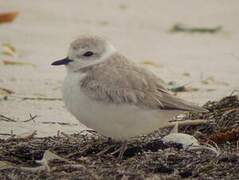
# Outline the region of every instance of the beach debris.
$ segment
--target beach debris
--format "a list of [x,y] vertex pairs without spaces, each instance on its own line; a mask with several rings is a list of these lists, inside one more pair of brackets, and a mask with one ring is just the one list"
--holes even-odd
[[[176,117],[176,119],[169,122],[171,123],[163,128],[171,128],[176,126],[174,125],[178,124],[179,127],[186,126],[196,126],[206,124],[208,124],[208,120],[204,119],[192,119],[194,120],[186,119],[188,120],[184,119],[178,120],[178,117]],[[179,115],[179,118],[185,118],[185,116],[180,117]]]
[[199,146],[199,144],[200,144],[196,138],[188,134],[182,133],[171,133],[167,135],[162,138],[162,141],[166,143],[177,143],[182,145],[184,149],[190,149],[190,148],[195,146]]
[[40,123],[45,124],[56,124],[64,126],[77,126],[78,124],[71,123],[63,122],[56,122],[48,121],[44,121]]
[[6,88],[0,87],[0,94],[1,96],[5,96],[10,95],[16,93],[14,91]]
[[170,32],[175,33],[181,32],[188,33],[208,33],[212,34],[217,33],[221,31],[222,31],[222,26],[210,27],[191,27],[181,24],[175,24],[170,30]]
[[6,65],[13,65],[20,66],[29,65],[33,67],[36,67],[36,65],[32,63],[28,62],[19,61],[7,60],[2,60],[3,64]]
[[232,53],[226,53],[232,56],[238,61],[239,61],[239,56]]
[[5,161],[0,161],[0,170],[8,169],[9,168],[13,167],[13,164],[9,162]]
[[17,54],[16,48],[10,43],[3,43],[2,45],[2,49],[1,54],[9,56],[16,56]]
[[176,120],[176,122],[174,126],[170,132],[170,134],[174,133],[178,133],[179,129],[178,123],[179,124]]
[[160,65],[150,60],[145,60],[140,63],[144,65],[149,65],[154,67],[158,67],[156,68],[160,67]]
[[39,97],[35,96],[21,96],[13,95],[9,95],[9,97],[16,98],[24,100],[30,100],[45,101],[62,101],[62,98],[52,97],[41,97],[37,96]]
[[21,169],[23,171],[35,173],[37,172],[38,174],[38,172],[46,170],[47,167],[46,167],[42,165],[41,166],[35,167],[19,167],[19,169]]
[[169,83],[168,81],[169,89],[169,90],[176,93],[181,92],[191,92],[200,90],[198,88],[188,87],[186,86],[192,83],[187,83],[183,85],[179,85],[174,81],[170,81]]
[[176,122],[175,126],[173,128],[170,133],[162,138],[162,141],[165,143],[177,143],[182,145],[184,149],[189,148],[193,146],[199,146],[199,142],[198,141],[195,137],[188,134],[183,133],[179,133],[178,130],[178,124],[180,123]]
[[34,115],[34,116],[31,114],[29,114],[30,118],[26,120],[22,121],[24,122],[28,122],[31,121],[35,122],[35,118],[39,117],[37,116],[39,115]]
[[215,147],[210,144],[204,144],[200,145],[197,145],[189,147],[190,150],[203,149],[210,150],[208,151],[214,152],[217,157],[221,154],[221,152],[217,145]]
[[239,89],[233,89],[231,93],[230,92],[230,96],[231,96],[235,95],[239,97]]
[[43,158],[40,160],[35,161],[41,164],[50,172],[50,168],[48,164],[49,162],[54,160],[58,160],[69,163],[74,163],[74,162],[67,159],[61,157],[54,153],[49,150],[46,150],[44,153]]
[[210,135],[209,139],[210,139],[215,142],[218,143],[224,143],[228,141],[235,141],[239,140],[239,127],[235,127],[237,128],[232,128],[232,129],[221,132],[220,131],[218,132],[213,133],[215,134]]
[[18,15],[20,13],[18,11],[14,11],[12,12],[0,12],[0,24],[4,23],[8,23],[13,22]]
[[190,77],[190,73],[186,72],[185,71],[182,75],[186,77]]
[[1,114],[0,115],[0,121],[13,122],[17,122],[17,121],[13,119],[8,117]]
[[12,137],[12,138],[16,136],[15,134],[9,133],[0,133],[0,136],[8,136]]
[[[238,153],[239,147],[239,139],[231,138],[229,134],[237,135],[237,129],[239,126],[239,114],[237,109],[239,106],[239,101],[237,96],[229,96],[223,98],[219,101],[209,101],[203,106],[210,111],[199,113],[187,113],[179,118],[181,122],[173,122],[177,124],[169,134],[171,127],[158,131],[151,134],[134,138],[128,141],[128,145],[123,155],[123,159],[118,159],[118,154],[110,154],[121,147],[122,143],[102,136],[96,133],[90,133],[81,132],[74,134],[65,134],[59,131],[58,136],[46,137],[42,138],[36,137],[28,139],[20,139],[14,138],[0,139],[0,160],[14,165],[12,167],[0,169],[0,179],[6,179],[14,176],[17,179],[37,179],[41,178],[50,179],[58,179],[62,178],[69,179],[106,179],[122,179],[122,177],[126,177],[130,179],[150,179],[154,178],[163,179],[180,179],[184,178],[197,179],[238,179],[239,166],[235,166],[239,163]],[[213,138],[218,133],[225,133],[222,139],[217,142]],[[174,137],[174,141],[163,142],[162,138],[168,135]],[[187,121],[197,121],[192,125],[187,123],[183,125],[179,124]],[[196,133],[201,133],[198,137]],[[179,140],[175,141],[175,136]],[[6,164],[7,163],[3,163],[3,168]]]
[[164,136],[161,140],[165,143],[172,143],[181,144],[184,149],[190,149],[188,150],[197,149],[206,149],[214,152],[218,156],[220,155],[220,151],[217,145],[216,144],[216,148],[209,144],[204,143],[204,145],[201,145],[197,139],[193,136],[185,133],[179,133],[178,130],[178,123],[177,121],[174,127],[168,135]]
[[[17,122],[17,121],[13,119],[8,117],[1,114],[0,115],[0,121],[13,122]],[[30,113],[30,118],[26,120],[22,121],[25,122],[34,121],[35,118],[39,116],[35,115],[33,117]]]
[[62,101],[62,98],[47,97],[18,97],[21,98],[23,100],[32,100],[47,101]]
[[110,25],[110,22],[105,20],[104,21],[100,21],[98,24],[102,26],[106,26]]
[[128,7],[126,4],[121,3],[119,6],[119,7],[121,10],[125,10],[129,8]]
[[221,85],[228,86],[229,84],[227,82],[215,80],[216,79],[212,76],[207,77],[209,78],[203,79],[202,78],[201,83],[206,85],[211,84]]
[[208,88],[206,89],[204,90],[208,92],[216,91],[217,90],[212,88]]

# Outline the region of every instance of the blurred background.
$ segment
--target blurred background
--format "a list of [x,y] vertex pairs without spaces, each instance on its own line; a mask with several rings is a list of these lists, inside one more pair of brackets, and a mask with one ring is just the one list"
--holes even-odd
[[215,100],[231,94],[235,90],[239,90],[239,30],[239,0],[213,0],[209,1],[173,0],[168,1],[158,0],[133,0],[129,1],[123,0],[53,0],[49,1],[45,0],[40,1],[26,0],[0,0],[0,124],[0,133],[4,138],[10,134],[19,135],[36,131],[38,136],[56,135],[60,130],[69,133],[78,132],[86,128],[67,112],[61,100],[61,86],[65,73],[64,67],[56,68],[49,66],[53,61],[66,56],[70,42],[82,34],[91,34],[103,36],[110,41],[121,53],[145,67],[152,70],[168,83],[172,91],[178,96],[201,105],[210,100]]

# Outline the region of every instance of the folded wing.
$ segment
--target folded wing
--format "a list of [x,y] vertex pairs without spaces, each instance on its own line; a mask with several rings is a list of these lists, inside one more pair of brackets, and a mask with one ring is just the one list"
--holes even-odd
[[207,111],[205,109],[176,97],[169,92],[164,82],[154,74],[150,71],[145,69],[130,61],[129,61],[123,56],[119,54],[115,54],[106,62],[99,64],[94,65],[83,70],[86,74],[85,78],[81,80],[81,87],[88,96],[96,100],[100,100],[102,102],[110,102],[116,104],[123,104],[125,103],[134,105],[139,106],[143,108],[160,109],[176,110],[191,111],[195,111],[202,112]]

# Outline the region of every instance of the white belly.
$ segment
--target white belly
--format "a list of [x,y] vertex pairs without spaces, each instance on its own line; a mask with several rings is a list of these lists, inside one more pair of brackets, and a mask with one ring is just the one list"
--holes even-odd
[[93,129],[105,136],[111,137],[115,139],[121,140],[140,135],[146,134],[158,129],[159,128],[169,124],[168,122],[171,118],[180,112],[175,111],[155,110],[143,109],[134,105],[128,105],[124,104],[120,105],[102,103],[98,101],[93,100],[83,94],[80,88],[79,83],[81,77],[77,73],[72,73],[67,76],[64,83],[63,90],[63,98],[67,108],[78,120],[88,127]]

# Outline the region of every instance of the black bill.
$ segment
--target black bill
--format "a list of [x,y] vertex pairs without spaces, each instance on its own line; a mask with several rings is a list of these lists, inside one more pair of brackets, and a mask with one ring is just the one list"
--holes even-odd
[[73,61],[71,60],[67,57],[66,58],[59,60],[55,61],[50,65],[66,65],[70,63],[71,62]]

